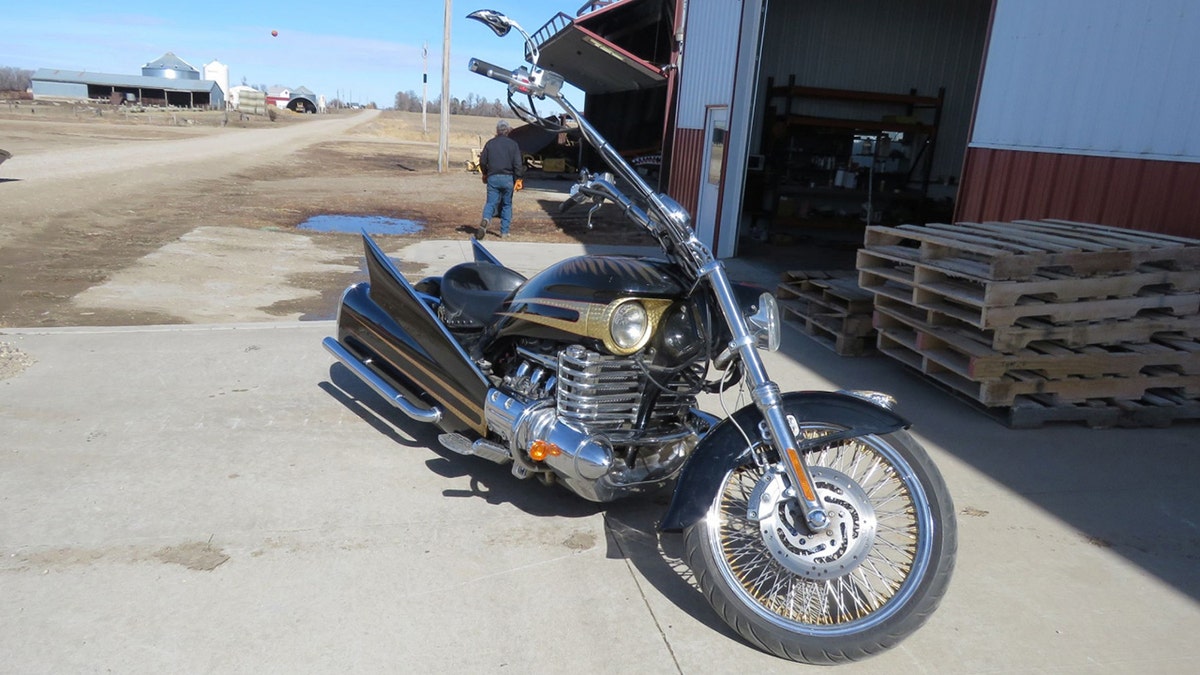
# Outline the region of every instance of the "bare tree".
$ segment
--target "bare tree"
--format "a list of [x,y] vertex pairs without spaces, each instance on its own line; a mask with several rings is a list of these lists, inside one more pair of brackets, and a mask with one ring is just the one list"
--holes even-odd
[[6,66],[0,66],[0,91],[19,91],[23,92],[30,88],[32,84],[31,78],[35,71]]
[[[497,98],[490,101],[475,93],[470,93],[463,99],[451,97],[449,104],[449,114],[456,115],[498,117],[514,117],[508,107]],[[396,92],[394,99],[394,109],[401,111],[414,112],[421,112],[421,99],[414,91]],[[427,110],[431,113],[440,113],[441,107],[441,97],[429,102]]]

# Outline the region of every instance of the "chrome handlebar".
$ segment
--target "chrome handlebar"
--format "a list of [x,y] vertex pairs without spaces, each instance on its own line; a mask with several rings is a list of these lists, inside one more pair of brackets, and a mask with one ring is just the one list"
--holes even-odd
[[616,187],[615,181],[584,174],[577,188],[591,196],[603,196],[618,204],[626,216],[661,240],[665,237],[672,245],[670,253],[676,253],[680,263],[695,278],[699,278],[701,271],[713,261],[712,253],[696,238],[688,212],[672,198],[653,189],[640,175],[561,92],[563,78],[558,74],[539,68],[510,70],[473,58],[467,66],[472,71],[508,85],[510,94],[519,93],[541,100],[549,99],[555,103],[576,122],[582,135],[620,179],[629,185],[647,208],[643,209]]

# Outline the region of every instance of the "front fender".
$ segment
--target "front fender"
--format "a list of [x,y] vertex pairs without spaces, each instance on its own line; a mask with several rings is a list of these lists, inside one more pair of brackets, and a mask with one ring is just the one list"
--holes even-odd
[[[692,453],[681,472],[668,510],[659,525],[659,531],[679,532],[702,518],[709,507],[726,473],[738,465],[746,449],[746,444],[738,425],[754,438],[762,415],[754,405],[748,405],[720,423],[704,436]],[[910,422],[893,412],[854,395],[837,392],[789,392],[781,397],[785,414],[794,416],[798,422],[824,422],[846,427],[852,437],[884,434],[908,427]]]

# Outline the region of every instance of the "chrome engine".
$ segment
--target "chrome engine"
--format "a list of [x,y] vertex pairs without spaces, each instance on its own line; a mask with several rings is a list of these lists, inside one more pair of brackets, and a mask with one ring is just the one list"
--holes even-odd
[[[575,345],[559,353],[556,398],[557,410],[562,420],[595,433],[603,433],[616,442],[623,441],[641,445],[638,437],[644,433],[636,429],[639,413],[648,393],[647,376],[632,358],[602,355]],[[678,426],[696,404],[695,395],[657,391],[657,397],[648,413],[645,427],[650,433]]]
[[514,473],[539,472],[550,474],[574,492],[592,501],[605,502],[636,492],[655,489],[675,475],[698,440],[706,424],[694,414],[695,396],[687,392],[682,382],[670,385],[671,391],[661,391],[633,358],[605,355],[574,345],[559,352],[556,357],[519,349],[520,363],[504,378],[502,386],[489,391],[484,408],[489,429],[504,440],[514,462]]

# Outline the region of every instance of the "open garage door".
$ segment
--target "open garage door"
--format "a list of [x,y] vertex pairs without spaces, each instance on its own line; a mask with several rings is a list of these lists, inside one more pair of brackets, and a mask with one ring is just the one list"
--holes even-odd
[[[810,244],[814,239],[839,239],[846,248],[860,242],[866,223],[924,222],[951,218],[964,157],[993,0],[898,0],[882,3],[871,0],[794,0],[767,3],[757,77],[753,80],[755,109],[746,158],[747,169],[739,221],[738,255],[796,255],[782,246]],[[726,186],[726,205],[734,186]]]
[[635,163],[648,179],[658,180],[669,120],[668,113],[671,103],[672,70],[668,67],[675,52],[675,0],[598,0],[584,6],[576,18],[559,13],[532,36],[540,49],[540,65],[559,74],[586,94],[584,109],[589,119],[623,156]]

